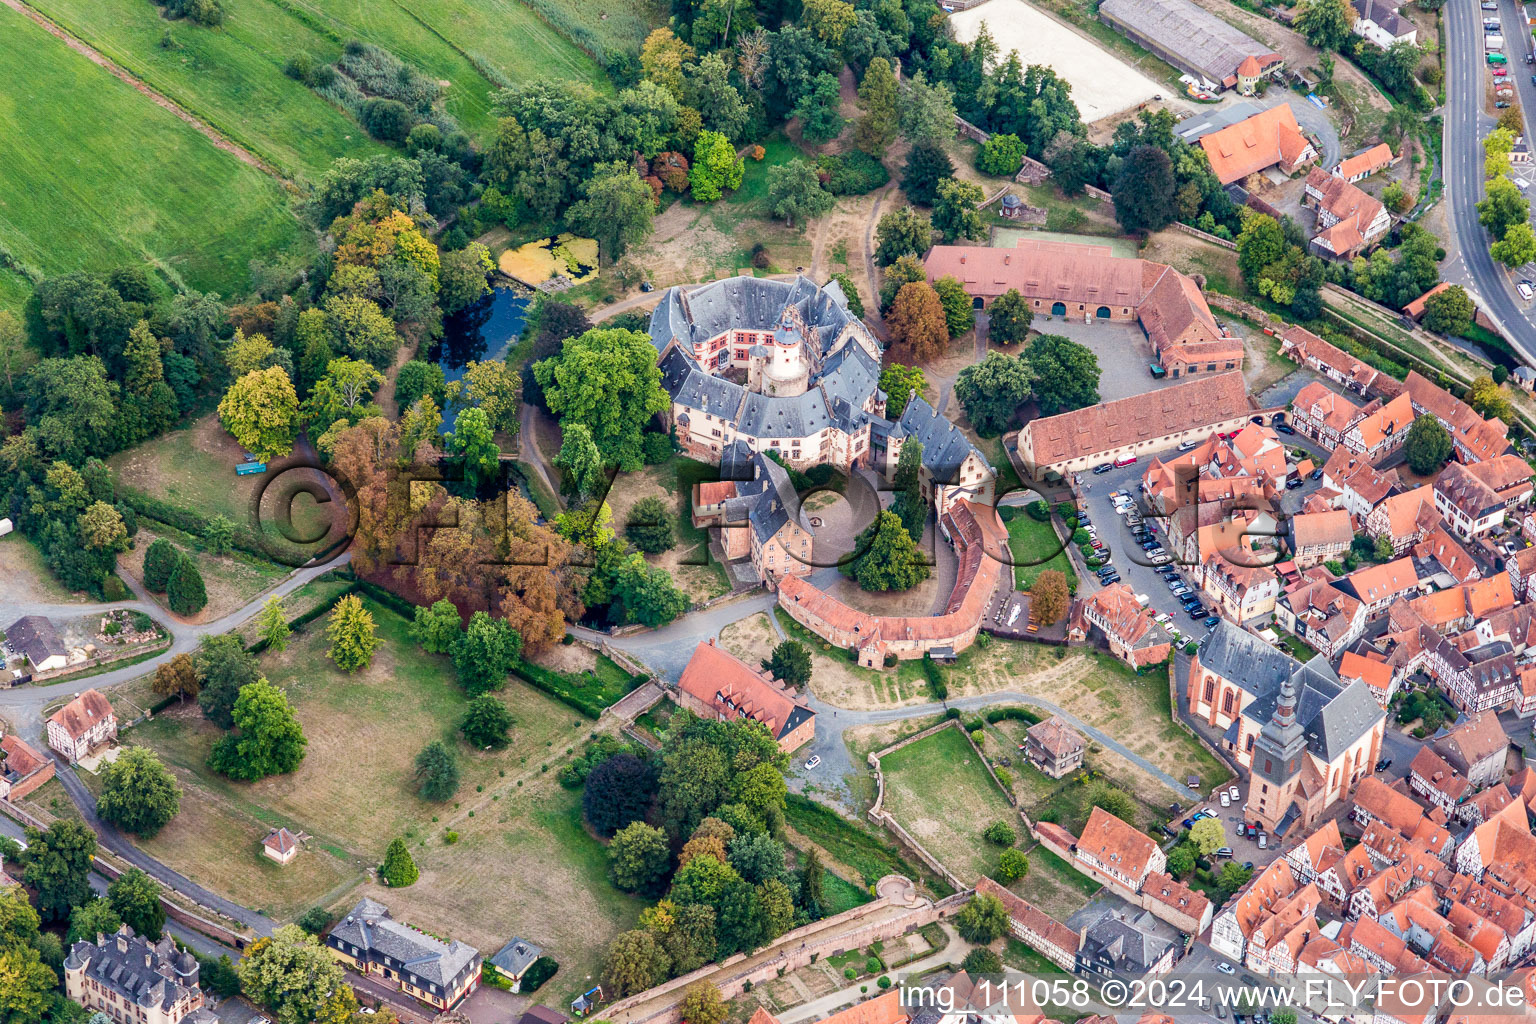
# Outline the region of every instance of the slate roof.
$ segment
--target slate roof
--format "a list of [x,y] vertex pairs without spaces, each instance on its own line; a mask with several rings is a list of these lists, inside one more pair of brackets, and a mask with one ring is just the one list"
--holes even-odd
[[1272,719],[1283,680],[1292,679],[1298,695],[1297,721],[1302,725],[1309,750],[1330,763],[1383,718],[1385,713],[1375,700],[1368,685],[1360,679],[1345,685],[1323,656],[1314,657],[1304,665],[1227,620],[1219,622],[1199,654],[1200,664],[1253,694],[1255,699],[1242,711],[1242,716],[1261,726]]
[[168,934],[155,943],[138,935],[126,924],[115,934],[98,937],[98,941],[81,941],[73,944],[64,965],[67,970],[84,969],[85,975],[134,1006],[168,1010],[180,1000],[195,995],[199,979],[199,965],[192,953],[179,951]]
[[1415,30],[1414,24],[1408,19],[1401,17],[1393,6],[1381,0],[1353,0],[1352,6],[1358,18],[1373,23],[1397,39],[1402,39]]
[[1109,954],[1115,971],[1133,976],[1145,974],[1167,950],[1171,942],[1144,928],[1142,923],[1151,921],[1150,915],[1144,915],[1133,922],[1124,920],[1120,912],[1110,911],[1093,924],[1088,927],[1082,939],[1081,954],[1086,957],[1096,957],[1103,953]]
[[726,447],[722,453],[720,477],[735,482],[735,495],[725,500],[725,522],[732,523],[748,522],[760,543],[770,539],[789,521],[792,512],[799,509],[799,500],[785,468],[762,453],[753,452],[745,442],[737,441]]
[[472,968],[481,956],[477,949],[457,940],[447,943],[392,919],[386,906],[365,897],[359,901],[343,920],[334,927],[327,938],[331,944],[347,944],[363,951],[363,957],[369,960],[384,958],[395,968],[446,990],[468,969]]
[[933,479],[941,483],[956,482],[961,466],[969,454],[974,453],[989,472],[996,472],[985,455],[971,443],[953,422],[938,414],[924,398],[914,395],[909,401],[899,422],[900,433],[909,439],[915,439],[923,445],[922,465],[929,470]]
[[543,948],[519,937],[514,937],[492,956],[488,958],[490,963],[505,973],[515,977],[519,975],[543,954]]
[[6,641],[11,648],[26,657],[34,666],[41,664],[48,658],[54,656],[67,656],[68,652],[51,621],[46,617],[38,615],[28,615],[18,619],[5,629]]

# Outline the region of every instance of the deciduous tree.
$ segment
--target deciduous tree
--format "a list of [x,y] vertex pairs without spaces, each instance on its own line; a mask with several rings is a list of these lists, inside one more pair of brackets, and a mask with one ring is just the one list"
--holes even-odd
[[1512,226],[1527,222],[1529,215],[1529,203],[1510,179],[1501,175],[1493,178],[1487,184],[1485,198],[1477,203],[1479,221],[1496,240],[1501,239]]
[[1011,178],[1018,173],[1023,164],[1025,146],[1015,134],[993,134],[979,151],[977,157],[977,167],[984,173],[991,175]]
[[209,756],[209,767],[233,778],[249,781],[294,771],[302,762],[308,742],[289,704],[286,693],[262,677],[241,688],[232,712],[233,723],[239,730],[238,735],[225,737],[215,745]]
[[1034,391],[1043,415],[1053,415],[1099,403],[1098,385],[1100,370],[1095,354],[1085,346],[1060,335],[1042,334],[1032,340],[1022,357],[1028,362],[1034,378]]
[[681,1018],[691,1024],[723,1024],[728,1014],[728,1008],[721,997],[717,987],[707,981],[700,981],[688,987],[684,992],[680,1008]]
[[897,292],[886,317],[886,323],[896,341],[904,347],[913,359],[922,362],[932,360],[942,353],[949,343],[950,337],[942,303],[936,291],[925,282],[915,281],[902,285]]
[[459,612],[452,602],[441,599],[428,606],[416,608],[410,631],[411,638],[430,654],[449,654],[463,632]]
[[1293,24],[1303,35],[1309,44],[1326,51],[1338,51],[1351,36],[1356,18],[1347,0],[1301,0]]
[[637,820],[618,830],[608,847],[610,877],[617,887],[626,891],[650,891],[664,878],[670,862],[670,852],[666,833],[641,821]]
[[621,997],[645,990],[665,979],[670,965],[669,959],[649,932],[637,929],[622,933],[613,940],[606,954],[602,978],[605,992],[615,997]]
[[844,128],[845,123],[839,109],[840,99],[839,83],[835,75],[822,71],[812,80],[811,87],[800,98],[793,111],[793,115],[800,119],[802,138],[811,145],[820,145],[837,138]]
[[803,222],[826,213],[835,203],[834,197],[822,187],[815,169],[808,161],[798,158],[768,169],[768,202],[773,215],[785,220],[792,227],[797,219]]
[[259,679],[259,672],[254,658],[246,651],[240,638],[233,634],[204,635],[192,659],[201,685],[197,696],[204,715],[221,727],[227,729],[233,726],[233,710],[241,688]]
[[1211,856],[1220,848],[1227,844],[1224,827],[1218,818],[1205,818],[1194,823],[1190,830],[1190,840],[1202,856]]
[[121,927],[122,920],[105,897],[94,897],[71,911],[69,928],[65,940],[66,944],[71,946],[78,941],[95,941],[98,936],[110,935]]
[[502,360],[469,361],[461,381],[462,397],[484,413],[488,425],[493,431],[512,434],[517,432],[520,401],[519,376],[508,368],[507,364]]
[[316,1018],[330,994],[346,985],[341,966],[318,942],[316,938],[295,925],[283,925],[272,936],[259,938],[249,945],[237,967],[243,993],[254,1002],[268,1010],[277,1024],[307,1024]]
[[101,818],[128,832],[144,837],[152,837],[178,813],[181,791],[173,776],[152,750],[142,747],[126,747],[117,759],[101,770],[101,791],[98,797],[98,812]]
[[852,574],[862,589],[869,591],[907,590],[926,579],[930,571],[914,540],[902,525],[901,520],[894,512],[887,510],[880,513],[876,521],[861,537],[861,554],[852,562]]
[[927,218],[911,207],[902,207],[882,215],[875,231],[876,248],[873,259],[877,266],[887,267],[905,254],[921,258],[932,245],[932,226]]
[[588,823],[602,835],[611,835],[637,821],[643,821],[656,793],[656,772],[653,766],[630,753],[618,753],[601,762],[588,774],[583,791],[583,810]]
[[281,368],[270,367],[264,370],[251,371],[234,382],[219,403],[218,411],[221,423],[237,443],[265,462],[291,453],[298,426],[298,399],[291,380]]
[[900,419],[912,394],[921,395],[927,386],[926,378],[921,368],[891,362],[882,370],[878,386],[887,396],[887,417],[893,420]]
[[1041,571],[1030,588],[1031,611],[1046,625],[1056,624],[1065,615],[1070,602],[1070,594],[1064,574],[1057,570],[1047,570]]
[[1006,885],[1026,876],[1029,869],[1029,862],[1024,853],[1016,849],[1010,848],[1002,850],[999,857],[998,880]]
[[716,131],[700,131],[695,144],[694,156],[689,176],[693,199],[697,202],[711,202],[719,200],[727,189],[733,191],[740,186],[744,170],[744,161],[737,156],[734,148],[725,136]]
[[181,653],[157,667],[152,688],[157,695],[164,697],[176,697],[183,702],[189,697],[197,697],[201,686],[191,655]]
[[1015,289],[1010,289],[995,300],[988,309],[989,317],[988,335],[990,340],[1006,344],[1015,344],[1025,340],[1033,320],[1033,313],[1028,301]]
[[342,671],[351,673],[368,666],[375,651],[381,642],[377,635],[374,619],[357,595],[351,594],[338,601],[327,619],[326,636],[330,643],[328,655]]
[[80,537],[87,549],[114,553],[126,550],[128,543],[128,534],[122,516],[114,506],[101,501],[95,501],[78,517],[77,524]]
[[56,821],[45,832],[29,826],[25,831],[27,844],[22,880],[37,893],[35,905],[38,913],[45,922],[67,921],[72,909],[91,898],[89,879],[92,860],[97,848],[96,834],[88,827],[77,820]]
[[1521,222],[1509,227],[1502,238],[1491,246],[1490,253],[1494,259],[1512,268],[1519,267],[1536,259],[1536,233],[1529,222]]
[[1453,285],[1433,295],[1426,301],[1423,325],[1429,330],[1452,335],[1463,334],[1470,329],[1476,310],[1470,298],[1460,285]]
[[129,925],[138,935],[157,942],[164,930],[166,914],[160,901],[161,891],[160,886],[142,870],[135,867],[127,870],[109,885],[107,899],[123,923]]
[[974,327],[975,319],[971,296],[967,294],[962,284],[954,276],[946,275],[934,282],[933,287],[938,294],[945,313],[947,327],[951,340],[968,332]]
[[629,473],[643,466],[642,434],[652,416],[670,407],[670,399],[662,389],[654,345],[646,334],[629,330],[595,328],[564,342],[560,355],[537,363],[534,370],[551,410],[561,417],[561,424],[580,423],[587,426],[605,462]]
[[1009,927],[1007,911],[998,897],[987,894],[978,894],[972,896],[956,917],[957,929],[963,938],[974,944],[987,945],[1006,933]]
[[618,261],[631,247],[644,241],[652,232],[657,197],[628,163],[615,162],[598,166],[580,186],[582,196],[566,210],[566,219],[574,229],[598,241],[601,256],[610,263]]
[[954,395],[977,431],[984,436],[994,436],[1004,430],[1012,420],[1018,408],[1029,398],[1035,377],[1025,359],[993,351],[988,353],[985,359],[962,369],[955,382]]
[[937,183],[932,220],[933,227],[938,230],[946,244],[952,244],[962,239],[980,239],[986,232],[978,207],[985,197],[979,186],[952,178],[945,178]]
[[473,696],[502,688],[509,673],[521,654],[524,640],[504,618],[495,618],[483,611],[477,611],[472,616],[462,636],[455,642],[452,653],[455,669],[461,686]]

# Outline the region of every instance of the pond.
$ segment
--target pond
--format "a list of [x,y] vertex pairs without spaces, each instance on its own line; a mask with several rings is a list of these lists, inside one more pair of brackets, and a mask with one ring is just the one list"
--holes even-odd
[[[522,333],[530,297],[510,287],[497,287],[488,295],[459,313],[444,319],[443,338],[428,350],[427,358],[442,367],[447,381],[451,384],[461,379],[469,361],[503,361]],[[442,432],[451,431],[458,409],[457,403],[450,402],[444,411]]]

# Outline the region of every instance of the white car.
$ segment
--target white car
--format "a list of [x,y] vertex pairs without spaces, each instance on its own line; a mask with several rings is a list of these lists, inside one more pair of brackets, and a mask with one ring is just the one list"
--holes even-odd
[[1215,965],[1217,970],[1227,975],[1235,975],[1235,969],[1229,964],[1224,962],[1220,962]]
[[1229,787],[1228,792],[1229,798],[1234,802],[1240,799],[1240,794],[1239,787],[1235,786]]
[[806,761],[804,766],[806,770],[814,770],[821,762],[819,755],[814,755]]

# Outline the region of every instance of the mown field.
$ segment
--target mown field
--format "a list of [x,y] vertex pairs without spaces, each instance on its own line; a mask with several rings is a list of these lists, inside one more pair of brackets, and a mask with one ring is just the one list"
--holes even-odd
[[[0,8],[0,132],[9,140],[0,152],[0,241],[21,261],[46,273],[107,269],[126,264],[153,264],[181,278],[190,287],[229,295],[243,290],[252,258],[282,249],[301,251],[308,244],[280,186],[267,175],[218,150],[196,131],[67,47],[25,17]],[[16,306],[26,290],[13,284],[0,287],[0,302]]]
[[[221,731],[202,717],[194,704],[170,710],[126,733],[127,742],[155,748],[176,773],[184,789],[183,812],[144,848],[189,876],[242,903],[288,919],[315,903],[340,906],[358,898],[354,888],[396,835],[406,837],[422,875],[408,890],[385,890],[365,883],[368,894],[389,904],[396,917],[493,951],[514,933],[544,945],[563,965],[550,998],[596,972],[601,953],[613,936],[634,922],[642,903],[607,883],[605,849],[582,825],[579,794],[556,783],[557,768],[592,731],[592,723],[540,692],[512,680],[500,694],[516,716],[507,750],[474,752],[456,737],[456,726],[467,702],[447,658],[425,654],[408,640],[406,619],[367,601],[384,642],[368,668],[347,676],[327,659],[323,617],[296,632],[286,652],[260,655],[262,673],[286,691],[310,743],[298,771],[248,785],[208,773],[204,760]],[[438,737],[455,747],[461,768],[461,788],[446,804],[425,803],[415,793],[412,763],[421,746]],[[296,862],[276,875],[260,865],[259,839],[278,823],[313,836]],[[461,841],[447,843],[447,830],[457,831]]]

